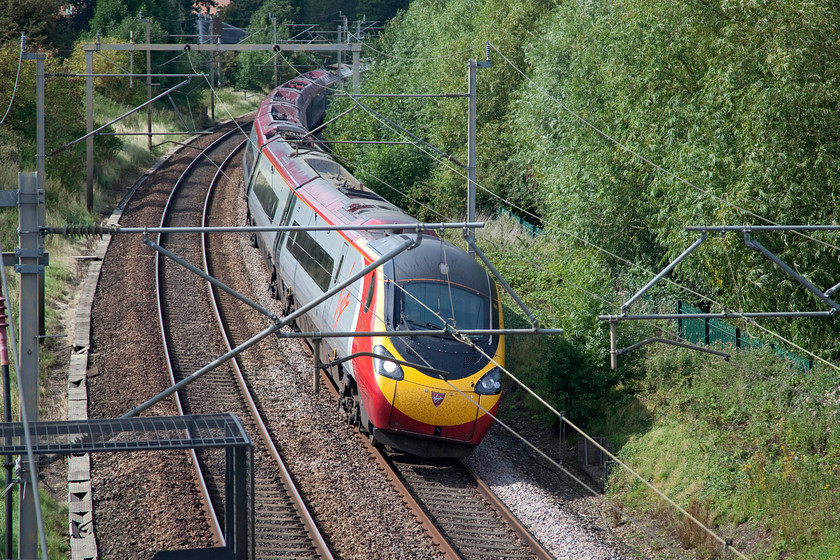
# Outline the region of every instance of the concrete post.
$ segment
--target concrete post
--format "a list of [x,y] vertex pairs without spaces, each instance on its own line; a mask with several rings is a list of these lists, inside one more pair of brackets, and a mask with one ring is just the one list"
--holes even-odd
[[[341,75],[342,67],[342,50],[339,49],[337,52],[337,70],[339,75]],[[337,32],[337,39],[336,44],[340,47],[342,42],[343,32],[342,34],[343,25],[339,24]]]
[[215,96],[213,91],[213,87],[215,76],[215,52],[211,50],[210,55],[210,72],[209,81],[211,86],[210,97],[210,115],[211,121],[215,121]]
[[[38,194],[43,197],[45,192],[45,181],[46,177],[45,168],[46,151],[45,146],[45,53],[36,53],[36,60],[36,165]],[[37,332],[41,337],[45,336],[45,280],[43,270],[37,277],[37,298],[38,303],[37,326]],[[45,204],[39,204],[37,208],[38,224],[45,224]],[[39,235],[37,239],[37,248],[43,253],[45,246],[43,237]],[[43,341],[43,337],[38,340]]]
[[[274,60],[273,67],[273,82],[274,88],[278,88],[278,59],[279,53],[275,53],[273,60]],[[272,17],[273,25],[273,44],[277,45],[277,22],[276,17]]]
[[[152,88],[151,75],[152,71],[151,64],[151,44],[150,21],[147,17],[145,20],[146,28],[146,42],[147,46],[146,53],[146,71],[147,75],[146,79],[147,89],[147,101],[152,99]],[[151,104],[147,106],[147,119],[148,141],[148,151],[151,152],[153,143],[152,138],[152,115]]]
[[313,378],[312,382],[313,392],[317,394],[320,390],[320,364],[321,342],[321,338],[313,338]]

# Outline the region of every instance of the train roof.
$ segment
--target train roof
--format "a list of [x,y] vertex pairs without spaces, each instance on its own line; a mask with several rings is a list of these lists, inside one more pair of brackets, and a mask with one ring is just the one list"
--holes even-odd
[[[329,154],[322,150],[318,144],[305,144],[299,141],[315,123],[307,122],[307,109],[312,100],[339,79],[336,75],[324,69],[306,73],[274,89],[260,105],[254,124],[262,151],[269,158],[291,188],[328,223],[339,225],[416,224],[417,220],[363,185]],[[379,239],[387,234],[383,232],[343,232],[352,241]],[[402,228],[393,233],[402,233]],[[434,232],[426,231],[431,236]]]

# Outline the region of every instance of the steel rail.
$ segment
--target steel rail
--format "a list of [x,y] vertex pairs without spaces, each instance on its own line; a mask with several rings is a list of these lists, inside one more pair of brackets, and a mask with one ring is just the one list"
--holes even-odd
[[[202,500],[206,515],[215,540],[222,544],[226,543],[223,531],[215,514],[206,481],[198,461],[195,449],[190,451],[195,472],[202,494]],[[174,368],[171,359],[171,353],[166,338],[166,331],[164,323],[161,284],[161,277],[162,271],[160,253],[155,253],[155,282],[159,329],[160,329],[162,345],[171,383],[176,384]],[[240,131],[237,127],[224,134],[203,149],[199,153],[187,166],[176,182],[164,207],[161,219],[161,227],[165,224],[169,216],[170,209],[186,178],[203,158],[207,151],[228,138],[232,134]],[[179,413],[183,416],[184,412],[180,397],[176,393],[175,398]],[[163,234],[158,234],[158,243],[161,243]]]
[[540,560],[553,560],[553,556],[531,532],[519,520],[483,480],[463,461],[460,461],[468,473],[475,479],[478,490],[481,494],[514,531]]
[[[237,359],[233,358],[229,361],[235,373],[236,380],[262,438],[268,452],[278,465],[283,483],[293,500],[294,508],[302,520],[312,541],[320,556],[326,560],[332,560],[333,556],[296,486],[291,474],[277,449],[253,398],[245,380]],[[218,298],[212,283],[208,281],[207,285],[213,312],[216,318],[221,336],[228,351],[232,351],[233,347],[220,310]],[[222,164],[213,179],[206,195],[202,218],[202,224],[207,225],[211,201],[221,173],[221,169],[225,167],[231,157],[236,153],[246,144],[247,139],[234,149]],[[208,261],[207,236],[206,231],[201,237],[202,264],[205,274],[212,276]],[[251,550],[254,550],[254,531],[251,530]],[[254,525],[252,516],[252,529]],[[251,513],[253,517],[253,508]]]
[[[356,435],[377,464],[383,469],[386,478],[420,525],[438,548],[446,560],[462,560],[461,555],[457,552],[432,519],[420,505],[402,481],[383,453],[363,434],[359,430],[355,430]],[[326,386],[334,399],[338,402],[339,394],[331,377],[321,370],[321,386]]]
[[[373,444],[370,439],[358,430],[354,431],[374,460],[383,470],[387,479],[418,522],[439,549],[446,560],[462,560],[463,556],[456,549],[435,521],[419,502],[404,482],[385,452]],[[488,503],[528,547],[538,560],[553,560],[551,553],[546,550],[535,536],[528,530],[481,479],[462,461],[460,462],[476,482],[477,491],[483,496]],[[320,368],[321,386],[326,386],[333,398],[338,402],[339,396],[333,380],[323,369]]]

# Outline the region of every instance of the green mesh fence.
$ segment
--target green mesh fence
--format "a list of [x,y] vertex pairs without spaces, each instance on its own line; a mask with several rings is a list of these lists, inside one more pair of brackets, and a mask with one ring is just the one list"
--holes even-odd
[[[690,318],[690,314],[699,314],[703,311],[681,301],[677,301],[677,313],[688,317],[678,320],[679,336],[693,344],[711,345],[717,343],[724,345],[732,345],[744,351],[765,346],[765,342],[744,332],[728,322],[718,319]],[[771,344],[770,346],[782,357],[793,362],[798,368],[804,371],[811,371],[814,362],[797,354]]]
[[501,207],[497,207],[496,212],[497,217],[502,215],[517,221],[528,232],[531,237],[535,237],[542,234],[543,229],[525,220],[507,209]]

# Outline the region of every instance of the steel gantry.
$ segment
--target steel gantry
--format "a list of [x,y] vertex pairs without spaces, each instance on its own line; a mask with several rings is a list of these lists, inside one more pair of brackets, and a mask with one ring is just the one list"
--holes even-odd
[[620,307],[620,315],[600,315],[596,319],[610,323],[610,353],[611,369],[616,370],[618,356],[639,348],[647,344],[657,342],[691,349],[720,356],[728,360],[730,355],[728,353],[660,337],[649,338],[622,349],[617,348],[617,324],[623,321],[684,319],[684,314],[628,314],[627,310],[651,288],[672,271],[681,262],[706,241],[708,232],[723,235],[733,232],[742,232],[745,246],[758,252],[773,263],[827,306],[829,310],[792,312],[788,311],[758,312],[730,312],[691,314],[691,319],[742,319],[819,317],[826,318],[836,316],[840,310],[840,305],[830,297],[840,288],[840,283],[822,291],[806,278],[753,238],[751,234],[755,232],[793,232],[840,231],[840,226],[828,225],[739,225],[735,226],[689,226],[684,229],[689,232],[700,232],[700,237]]
[[[193,44],[161,44],[148,42],[140,47],[134,44],[110,44],[98,42],[84,45],[86,68],[84,76],[86,80],[86,135],[78,140],[86,139],[86,203],[89,211],[93,206],[93,186],[94,164],[93,137],[98,130],[94,132],[93,103],[93,78],[102,75],[93,73],[93,54],[105,51],[123,51],[146,50],[148,59],[151,52],[208,52],[213,54],[227,52],[309,52],[336,53],[339,74],[342,66],[342,54],[349,51],[352,55],[353,92],[358,94],[360,65],[361,42],[349,42],[351,35],[347,34],[347,42],[341,39],[345,36],[339,31],[338,41],[331,43],[289,42],[266,44],[221,44],[217,43]],[[151,75],[148,67],[146,74],[108,74],[108,76],[121,76],[129,78],[142,77],[147,79],[147,102],[116,119],[109,124],[116,122],[144,106],[183,85],[182,83],[158,96],[153,99],[151,95]],[[147,134],[151,151],[151,140],[153,135],[150,117],[147,118]],[[211,118],[215,118],[214,111],[211,111]],[[211,106],[214,101],[211,94]]]

